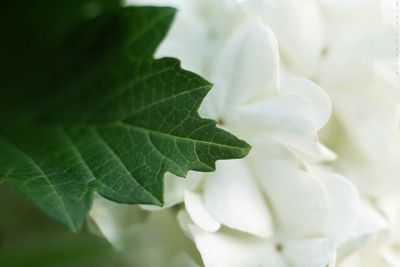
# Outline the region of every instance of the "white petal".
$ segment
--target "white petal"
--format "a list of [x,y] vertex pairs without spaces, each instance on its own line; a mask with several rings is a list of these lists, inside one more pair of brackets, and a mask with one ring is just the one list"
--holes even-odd
[[379,6],[381,1],[371,0],[320,0],[321,4],[323,8],[324,8],[331,13],[337,16],[341,16],[343,20],[344,19],[351,19],[346,16],[351,16],[356,20],[360,20],[360,17],[366,16],[368,14],[370,17],[370,13],[381,13],[380,6]]
[[281,0],[277,1],[263,0],[242,0],[242,4],[251,16],[257,15],[262,18],[265,23],[270,26],[277,36],[284,63],[294,72],[305,77],[311,77],[317,68],[322,47],[324,34],[322,26],[322,21],[318,7],[318,3],[315,1],[301,0],[303,1],[289,0]]
[[317,80],[324,85],[335,85],[339,88],[349,84],[353,88],[358,88],[362,85],[367,85],[371,84],[374,78],[373,67],[376,60],[385,55],[392,53],[392,57],[394,56],[395,46],[393,42],[394,31],[385,37],[383,25],[382,10],[382,1],[370,0],[323,0],[322,6],[329,19],[326,24],[326,31],[328,34],[328,43],[326,56],[322,58],[320,70]]
[[350,231],[350,228],[354,225],[359,209],[359,201],[357,189],[355,187],[348,179],[336,174],[318,174],[319,178],[322,182],[327,194],[330,208],[328,219],[323,231],[327,235],[339,234],[341,233]]
[[381,214],[380,214],[368,204],[364,201],[361,201],[359,211],[357,215],[357,219],[355,225],[354,223],[353,229],[349,234],[346,241],[340,247],[338,251],[338,259],[342,259],[371,242],[372,239],[377,236],[377,234],[386,229],[388,226],[386,221]]
[[[239,105],[253,101],[262,96],[274,94],[277,86],[277,82],[279,58],[278,50],[276,40],[271,30],[257,21],[251,21],[243,24],[237,28],[231,37],[222,48],[216,60],[211,79],[214,84],[214,88],[204,100],[214,107],[213,108],[220,111],[220,116],[228,116],[232,108]],[[202,110],[208,108],[204,107],[199,111],[202,115]]]
[[270,201],[274,212],[282,230],[287,233],[297,236],[306,236],[319,234],[329,216],[329,205],[327,196],[322,184],[314,177],[310,174],[300,170],[285,162],[279,161],[270,161],[260,165],[254,166]]
[[129,231],[124,232],[124,245],[123,254],[124,258],[128,260],[130,266],[170,266],[169,263],[176,255],[185,251],[190,254],[194,247],[189,239],[188,240],[179,227],[176,220],[175,215],[171,210],[161,210],[163,211],[151,212],[146,222],[132,227]]
[[[209,45],[207,41],[207,25],[204,23],[202,14],[196,9],[196,1],[190,0],[181,1],[177,0],[129,0],[128,3],[136,5],[146,5],[169,6],[175,7],[178,11],[171,27],[167,35],[161,43],[156,52],[155,58],[166,57],[174,57],[180,60],[183,68],[194,72],[200,75],[204,75],[205,61]],[[196,50],[196,54],[192,52]]]
[[121,240],[123,239],[124,233],[130,229],[131,227],[144,221],[146,217],[146,213],[137,206],[122,204],[113,202],[102,197],[96,194],[90,213],[90,217],[94,220],[96,227],[93,226],[92,229],[98,228],[102,235],[114,246],[121,249]]
[[164,192],[164,206],[169,207],[183,201],[184,191],[189,190],[194,190],[199,184],[205,176],[203,173],[193,171],[189,171],[185,179],[169,173],[166,173],[164,180],[165,185]]
[[215,233],[210,233],[204,232],[192,225],[191,231],[197,247],[201,255],[205,267],[284,267],[288,267],[280,255],[275,248],[275,244],[266,240],[262,240],[246,236],[241,237],[237,237],[219,232]]
[[331,92],[336,114],[344,133],[332,135],[332,140],[338,144],[339,152],[342,159],[340,163],[341,167],[345,170],[347,176],[352,178],[356,183],[361,192],[365,192],[371,196],[380,198],[381,195],[398,195],[398,189],[400,185],[400,180],[398,179],[400,150],[400,136],[398,117],[399,112],[397,99],[385,91],[383,87],[376,87],[374,91],[370,92],[365,87],[361,87],[359,92],[352,90],[345,91],[335,90]]
[[240,116],[242,122],[245,127],[247,132],[251,132],[251,136],[255,138],[264,136],[272,138],[277,141],[315,157],[319,157],[324,156],[325,151],[319,142],[316,131],[319,129],[315,124],[315,117],[311,108],[302,98],[295,95],[282,95],[252,104],[241,107],[237,116]]
[[216,231],[220,228],[221,224],[212,217],[204,205],[202,197],[200,194],[191,192],[186,190],[184,194],[185,202],[185,206],[188,213],[195,224],[205,231],[212,232]]
[[377,231],[382,230],[388,227],[387,223],[384,217],[376,210],[369,204],[362,200],[361,205],[360,213],[359,215],[357,225],[353,228],[357,231],[363,233],[376,233]]
[[349,257],[340,262],[339,267],[375,267],[377,266],[382,267],[396,267],[400,266],[400,260],[399,255],[397,251],[391,251],[386,247],[381,248],[377,247],[373,247],[368,249],[364,249],[356,254]]
[[297,164],[297,159],[290,150],[289,150],[283,145],[270,139],[262,139],[246,140],[251,143],[252,149],[247,157],[252,165],[257,164],[264,164],[265,161],[270,160],[281,160],[292,163],[295,167]]
[[153,211],[168,208],[179,203],[183,202],[184,198],[184,191],[189,190],[193,190],[197,187],[204,177],[203,173],[193,171],[189,171],[186,178],[179,177],[175,175],[168,172],[164,175],[164,206],[160,207],[155,205],[139,205],[146,210]]
[[186,236],[193,241],[193,236],[191,231],[191,227],[194,226],[198,228],[195,224],[192,219],[188,213],[186,209],[183,208],[179,210],[176,216],[176,218],[180,227]]
[[325,87],[334,85],[339,88],[348,85],[355,87],[367,84],[372,83],[373,77],[372,67],[373,65],[371,54],[374,52],[371,44],[371,36],[364,33],[358,34],[353,34],[360,31],[360,29],[356,28],[340,34],[340,36],[335,36],[335,38],[330,45],[329,52],[322,63],[317,77],[318,83]]
[[391,48],[381,47],[380,44],[384,38],[382,38],[381,34],[383,30],[382,5],[382,1],[372,0],[321,0],[321,7],[326,16],[327,50],[328,53],[322,58],[320,69],[321,70],[318,81],[324,84],[334,84],[341,86],[346,84],[350,85],[354,88],[360,87],[362,84],[366,85],[370,84],[374,77],[372,70],[377,55],[379,54],[391,52],[395,50],[393,39],[394,32],[389,36]]
[[[335,91],[331,93],[335,106],[337,115],[343,125],[346,129],[346,133],[353,139],[350,141],[360,148],[364,157],[371,159],[371,162],[389,161],[400,156],[400,151],[397,149],[393,149],[393,147],[400,147],[400,134],[398,130],[398,121],[399,108],[397,99],[394,98],[390,99],[391,95],[382,94],[382,89],[367,92],[367,88],[362,88],[363,92],[345,91]],[[383,159],[381,155],[386,155]]]
[[325,92],[325,91],[316,84],[309,80],[296,77],[292,76],[282,78],[280,90],[280,94],[284,95],[288,95],[293,94],[303,99],[307,104],[311,111],[310,115],[314,118],[314,125],[317,130],[321,129],[327,122],[330,117],[331,113],[331,102],[328,95]]
[[[164,57],[174,57],[179,59],[182,63],[182,68],[192,71],[200,75],[205,75],[205,60],[208,53],[207,49],[208,47],[206,36],[207,36],[207,28],[199,13],[194,10],[192,1],[179,1],[178,6],[179,10],[176,15],[174,22],[166,37],[157,50],[156,55],[157,58]],[[193,51],[197,51],[194,54]]]
[[314,239],[294,240],[284,242],[283,249],[283,254],[288,263],[293,267],[327,267],[325,266],[333,267],[335,266],[336,254],[336,249],[341,241],[340,239],[330,238],[318,238]]
[[214,173],[209,174],[204,186],[204,201],[206,206],[213,218],[229,227],[263,237],[269,236],[272,231],[272,226],[269,211],[261,193],[255,182],[254,178],[246,165],[244,160],[229,160],[221,162],[217,162],[217,167]]

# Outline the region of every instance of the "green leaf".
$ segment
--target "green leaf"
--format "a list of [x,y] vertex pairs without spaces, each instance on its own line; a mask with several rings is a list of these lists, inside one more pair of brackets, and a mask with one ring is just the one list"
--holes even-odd
[[2,47],[6,52],[2,66],[0,108],[0,179],[11,184],[30,198],[48,215],[66,224],[75,231],[80,228],[86,217],[95,191],[107,198],[119,202],[163,205],[163,175],[167,171],[183,177],[189,170],[214,171],[216,160],[244,157],[249,151],[249,145],[223,130],[217,128],[214,121],[200,118],[197,111],[202,101],[212,85],[196,74],[181,69],[179,60],[171,58],[153,59],[154,51],[166,34],[175,14],[175,9],[156,7],[121,7],[112,1],[65,1],[64,8],[47,0],[42,0],[35,5],[26,0],[32,12],[18,14],[11,3],[6,11],[0,22],[12,22],[15,27],[8,40]]

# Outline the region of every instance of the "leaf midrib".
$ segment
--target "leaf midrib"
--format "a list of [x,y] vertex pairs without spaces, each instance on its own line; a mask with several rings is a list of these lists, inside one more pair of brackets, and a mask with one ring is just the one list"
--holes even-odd
[[[247,151],[247,149],[221,144],[210,142],[205,141],[203,140],[191,139],[187,137],[179,136],[168,133],[163,132],[141,126],[134,125],[129,123],[125,121],[119,121],[112,124],[115,125],[119,125],[122,127],[126,127],[136,129],[143,132],[149,132],[153,133],[157,135],[161,135],[164,138],[172,137],[173,138],[186,141],[189,142],[193,142],[211,146],[223,148],[231,150],[239,150],[240,152]],[[189,134],[190,135],[194,132],[204,127],[212,125],[216,125],[214,121],[211,121],[210,123],[202,125]]]

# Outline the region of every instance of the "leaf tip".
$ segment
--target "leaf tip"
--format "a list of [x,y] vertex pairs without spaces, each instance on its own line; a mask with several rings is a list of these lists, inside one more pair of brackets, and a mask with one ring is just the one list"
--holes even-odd
[[238,154],[238,158],[242,158],[246,157],[249,153],[251,151],[252,147],[250,144],[243,140],[240,140],[240,143],[238,148],[239,150]]

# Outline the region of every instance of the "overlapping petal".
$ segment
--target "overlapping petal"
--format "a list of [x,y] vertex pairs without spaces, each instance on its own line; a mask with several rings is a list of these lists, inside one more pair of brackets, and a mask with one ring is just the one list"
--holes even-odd
[[201,255],[205,266],[214,267],[241,267],[245,266],[254,267],[288,267],[284,259],[276,249],[274,242],[249,236],[236,236],[233,234],[219,232],[217,233],[210,233],[202,231],[195,226],[188,224],[189,231],[192,236],[197,248]]
[[195,193],[189,191],[185,191],[185,206],[188,213],[190,217],[197,226],[203,230],[209,232],[214,232],[218,230],[221,226],[221,224],[211,216],[204,203],[203,198],[201,194]]
[[262,185],[267,194],[276,219],[278,221],[282,231],[291,235],[300,237],[313,236],[320,234],[324,225],[328,218],[329,214],[329,200],[323,185],[316,177],[304,171],[294,168],[293,166],[281,161],[269,161],[261,165],[254,166],[258,175]]
[[278,82],[279,55],[276,40],[270,29],[256,20],[251,20],[242,23],[235,31],[232,35],[223,45],[215,60],[215,64],[212,70],[211,79],[214,84],[214,90],[211,91],[204,101],[200,111],[203,115],[214,119],[223,118],[229,123],[234,125],[237,119],[234,110],[244,104],[253,102],[264,97],[276,94]]
[[210,174],[205,182],[203,196],[205,205],[214,219],[231,228],[250,233],[262,237],[267,237],[272,234],[273,228],[270,214],[265,201],[260,190],[257,185],[249,168],[243,160],[231,160],[217,163],[217,169],[214,173]]
[[243,0],[242,5],[252,16],[256,16],[262,19],[265,24],[270,26],[276,35],[278,39],[281,52],[284,63],[287,63],[287,66],[299,75],[306,77],[311,77],[317,69],[320,54],[323,49],[323,40],[324,35],[321,16],[319,8],[313,0],[282,0],[278,1],[264,0]]

